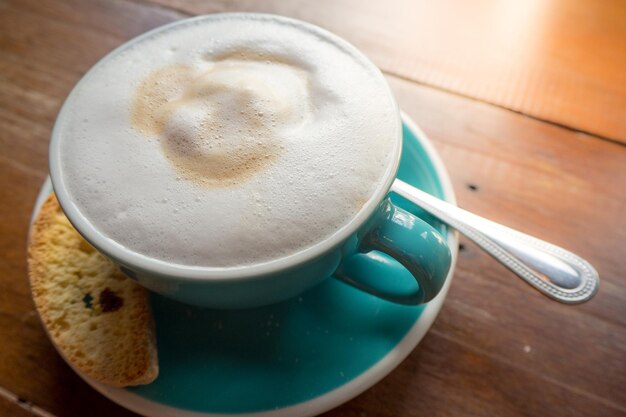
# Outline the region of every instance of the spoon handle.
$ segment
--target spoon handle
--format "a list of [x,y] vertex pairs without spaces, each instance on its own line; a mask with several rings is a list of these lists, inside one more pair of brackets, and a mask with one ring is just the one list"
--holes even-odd
[[391,190],[412,202],[466,236],[536,289],[545,295],[563,303],[574,304],[587,301],[597,292],[599,281],[598,273],[589,263],[580,257],[557,246],[488,220],[432,196],[396,178]]

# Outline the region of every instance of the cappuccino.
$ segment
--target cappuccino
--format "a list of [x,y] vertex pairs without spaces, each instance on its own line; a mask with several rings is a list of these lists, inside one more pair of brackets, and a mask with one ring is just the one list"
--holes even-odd
[[113,52],[89,72],[69,97],[55,130],[60,148],[62,177],[68,193],[78,210],[99,232],[136,253],[173,264],[225,268],[254,265],[286,257],[320,243],[348,224],[383,185],[399,153],[400,122],[394,99],[381,73],[350,45],[323,31],[302,23],[270,16],[234,14],[188,20],[153,31]]

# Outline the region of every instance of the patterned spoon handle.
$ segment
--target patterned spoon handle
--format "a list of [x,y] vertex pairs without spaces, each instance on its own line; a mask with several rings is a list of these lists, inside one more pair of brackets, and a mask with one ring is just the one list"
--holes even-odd
[[451,226],[466,236],[536,289],[545,295],[563,303],[574,304],[587,301],[596,293],[599,285],[599,276],[595,269],[584,259],[562,248],[483,218],[430,195],[400,180],[396,179],[390,190],[414,203],[437,218]]

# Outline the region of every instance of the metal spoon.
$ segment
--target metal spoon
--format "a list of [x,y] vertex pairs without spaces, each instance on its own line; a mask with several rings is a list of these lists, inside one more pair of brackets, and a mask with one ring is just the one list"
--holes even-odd
[[595,269],[586,261],[580,257],[559,247],[488,220],[464,210],[430,195],[396,178],[391,190],[414,203],[437,218],[451,226],[466,236],[536,289],[545,295],[560,302],[570,304],[582,303],[592,298],[597,291],[599,284],[599,276]]

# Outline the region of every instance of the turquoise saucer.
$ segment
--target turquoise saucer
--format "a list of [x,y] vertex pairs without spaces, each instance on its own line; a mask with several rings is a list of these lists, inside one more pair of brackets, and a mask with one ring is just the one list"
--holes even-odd
[[[384,301],[355,289],[335,279],[329,279],[295,299],[267,307],[234,311],[220,311],[192,307],[152,294],[151,302],[156,324],[160,373],[156,381],[148,385],[125,389],[110,388],[84,378],[96,389],[114,401],[138,413],[149,416],[269,416],[274,417],[315,415],[337,406],[359,394],[383,378],[411,352],[431,325],[439,310],[449,287],[456,258],[457,236],[440,223],[426,216],[402,198],[392,195],[393,202],[422,217],[440,230],[447,239],[453,254],[453,264],[442,293],[427,305],[412,307],[398,305]],[[448,176],[434,149],[425,136],[407,117],[403,116],[404,147],[398,178],[441,198],[455,202]],[[52,191],[48,181],[41,190],[40,201]]]

